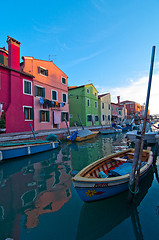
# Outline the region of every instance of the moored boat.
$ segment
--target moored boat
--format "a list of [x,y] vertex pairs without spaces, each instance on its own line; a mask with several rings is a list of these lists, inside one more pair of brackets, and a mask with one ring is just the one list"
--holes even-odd
[[[144,139],[144,141],[148,144],[154,144],[156,143],[156,139],[155,137],[157,133],[158,132],[148,131],[150,132],[145,132]],[[131,142],[135,143],[135,142],[137,135],[139,135],[137,130],[135,130],[133,131],[128,132],[127,131],[126,136],[130,141]]]
[[28,141],[19,141],[1,142],[0,145],[0,160],[6,160],[14,158],[21,157],[25,156],[42,152],[50,150],[55,149],[58,147],[59,143],[58,141],[39,140],[38,140],[33,140]]
[[[110,197],[120,193],[124,191],[128,190],[128,187],[133,160],[134,154],[134,149],[129,149],[122,151],[102,158],[89,165],[83,169],[72,178],[74,186],[78,193],[80,197],[83,201],[88,202],[94,201]],[[144,177],[152,164],[153,159],[152,152],[147,150],[143,150],[142,161],[140,172],[140,179]]]
[[71,134],[71,135],[66,138],[68,139],[66,140],[79,142],[94,138],[99,132],[100,131],[94,131],[94,132],[87,129],[83,129],[85,130],[75,131]]

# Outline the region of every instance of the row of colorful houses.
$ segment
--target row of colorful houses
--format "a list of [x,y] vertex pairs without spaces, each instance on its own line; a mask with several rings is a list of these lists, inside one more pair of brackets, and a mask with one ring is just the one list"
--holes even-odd
[[60,128],[66,128],[66,119],[69,126],[79,125],[83,124],[84,126],[101,125],[110,125],[112,121],[123,121],[127,116],[136,115],[141,113],[141,106],[134,102],[124,101],[126,102],[120,102],[120,97],[118,97],[118,103],[111,103],[111,97],[110,93],[101,94],[99,95],[97,90],[92,84],[88,84],[80,86],[68,86],[68,76],[51,61],[46,61],[27,56],[22,57],[22,61],[20,64],[20,42],[9,36],[7,37],[8,51],[4,48],[0,48],[0,119],[4,119],[6,127],[6,133],[31,131],[31,126],[35,131],[42,130]]

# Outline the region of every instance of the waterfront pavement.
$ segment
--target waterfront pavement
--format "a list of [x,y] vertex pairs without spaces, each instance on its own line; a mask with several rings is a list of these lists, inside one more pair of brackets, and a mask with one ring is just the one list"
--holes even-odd
[[[68,135],[69,135],[68,128],[64,128],[60,129],[53,129],[37,131],[34,131],[34,133],[37,139],[45,139],[49,134],[53,134],[57,135],[57,138],[61,140],[65,140]],[[0,142],[10,141],[23,140],[29,140],[34,139],[34,137],[32,131],[28,132],[12,133],[6,133],[0,134]],[[87,127],[84,127],[84,129],[88,129],[92,131],[98,131],[103,127],[101,126],[91,126]],[[69,127],[70,133],[71,133],[76,130],[80,130],[83,128],[80,126],[76,127],[78,128],[74,127]],[[108,128],[111,126],[104,126],[104,128]]]

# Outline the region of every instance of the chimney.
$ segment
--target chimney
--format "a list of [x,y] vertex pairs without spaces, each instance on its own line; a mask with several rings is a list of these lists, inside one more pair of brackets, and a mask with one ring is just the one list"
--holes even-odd
[[117,96],[118,101],[118,105],[120,105],[120,96]]
[[9,67],[18,71],[20,71],[20,45],[21,43],[16,40],[15,39],[8,36],[7,38],[8,48],[8,67]]

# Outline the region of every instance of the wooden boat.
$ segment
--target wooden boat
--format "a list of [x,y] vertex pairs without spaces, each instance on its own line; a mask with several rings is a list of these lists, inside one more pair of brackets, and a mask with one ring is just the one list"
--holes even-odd
[[29,141],[20,141],[6,142],[0,143],[0,160],[5,160],[9,159],[14,158],[25,156],[42,152],[50,150],[55,149],[58,147],[59,143],[58,141],[39,140],[37,140],[31,141],[33,140]]
[[[150,132],[145,132],[144,139],[144,141],[148,144],[154,144],[156,143],[156,139],[155,137],[157,133],[158,132],[148,131]],[[136,137],[138,135],[138,131],[136,130],[132,131],[128,132],[127,131],[126,136],[130,141],[131,142],[135,143]]]
[[75,131],[71,134],[71,135],[66,138],[68,139],[66,140],[79,142],[91,139],[95,137],[99,132],[100,131],[95,131],[93,132],[87,129],[83,129],[85,130]]
[[99,133],[103,135],[112,134],[116,133],[116,130],[114,129],[103,129],[99,130]]
[[[128,190],[129,179],[132,166],[133,159],[134,153],[134,149],[128,149],[102,158],[89,165],[83,169],[72,178],[74,186],[82,200],[86,202],[90,202],[110,197],[120,193],[124,191]],[[145,176],[153,161],[152,152],[147,150],[143,150],[142,161],[140,172],[140,179]]]

